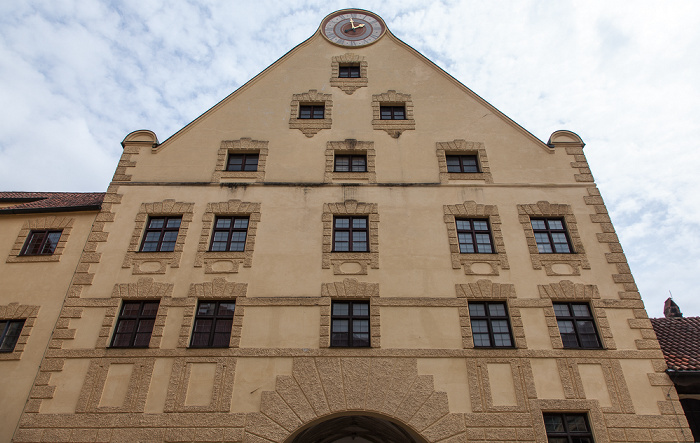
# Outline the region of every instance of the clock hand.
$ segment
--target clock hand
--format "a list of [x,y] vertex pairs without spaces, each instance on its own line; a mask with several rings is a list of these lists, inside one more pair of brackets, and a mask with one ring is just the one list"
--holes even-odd
[[355,26],[352,18],[350,18],[351,26],[352,30],[353,29],[357,28]]

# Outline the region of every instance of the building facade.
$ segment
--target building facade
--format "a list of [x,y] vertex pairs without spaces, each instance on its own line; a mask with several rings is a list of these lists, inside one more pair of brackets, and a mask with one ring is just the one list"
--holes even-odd
[[17,442],[70,441],[382,442],[553,441],[608,442],[693,441],[666,370],[666,365],[605,206],[586,162],[581,138],[571,131],[556,131],[545,144],[389,32],[381,18],[367,11],[345,10],[327,16],[315,34],[163,143],[149,130],[134,131],[123,140],[124,151],[85,244],[13,439]]

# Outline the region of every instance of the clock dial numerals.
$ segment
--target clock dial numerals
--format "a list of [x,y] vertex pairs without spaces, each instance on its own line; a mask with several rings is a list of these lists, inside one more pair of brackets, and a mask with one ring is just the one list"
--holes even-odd
[[337,13],[332,14],[325,19],[322,25],[322,33],[332,43],[343,46],[357,47],[371,44],[378,40],[383,34],[385,30],[385,26],[380,18],[366,13],[341,11]]

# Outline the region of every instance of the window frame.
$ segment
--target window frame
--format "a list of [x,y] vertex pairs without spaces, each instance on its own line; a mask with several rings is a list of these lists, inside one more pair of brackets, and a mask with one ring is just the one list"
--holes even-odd
[[[380,104],[380,120],[407,120],[406,115],[407,112],[405,104]],[[397,110],[401,110],[402,118],[397,118]],[[390,118],[385,118],[385,112],[389,111]]]
[[[257,172],[259,164],[260,158],[259,152],[253,152],[249,153],[243,152],[229,152],[226,161],[226,172]],[[237,156],[242,157],[241,162],[240,169],[231,169],[231,158]],[[247,159],[255,159],[255,164],[254,162],[255,169],[245,169],[248,165]]]
[[[160,306],[160,300],[123,300],[119,312],[110,344],[110,348],[149,348],[150,341],[152,337],[155,324]],[[122,345],[116,344],[118,335],[126,335],[126,332],[119,332],[119,328],[122,322],[131,320],[136,322],[135,326],[130,332],[129,345]],[[139,331],[141,324],[143,320],[153,322],[150,328],[148,339],[149,344],[136,346],[136,335],[145,331]],[[139,305],[138,313],[134,316],[125,316],[124,313],[126,305],[135,305]],[[154,303],[157,305],[155,315],[144,315],[143,312],[145,305]]]
[[[446,162],[447,172],[451,174],[471,174],[482,173],[479,161],[479,154],[445,154],[445,158]],[[474,160],[474,166],[475,170],[465,170],[465,166],[464,161],[466,157]],[[458,164],[459,170],[457,171],[450,170],[449,160],[457,158],[459,165]]]
[[[470,326],[472,330],[472,340],[475,348],[500,349],[512,349],[516,347],[511,324],[507,301],[469,301],[468,305],[470,320]],[[505,320],[508,331],[508,337],[510,341],[510,345],[496,345],[495,334],[493,326],[493,321],[502,321]],[[474,325],[474,321],[485,321],[487,326],[487,333],[489,341],[489,345],[477,345],[475,338]],[[489,305],[502,305],[504,309],[505,314],[501,316],[497,315],[491,315]],[[473,315],[471,307],[477,305],[484,305],[484,309],[485,315]]]
[[[333,172],[344,173],[363,173],[368,172],[367,165],[367,154],[365,153],[363,154],[335,154],[334,159]],[[338,159],[344,159],[342,158],[348,159],[348,171],[338,171]],[[362,170],[357,170],[353,169],[353,160],[360,159],[364,160]]]
[[[590,303],[586,302],[561,302],[557,301],[552,303],[563,347],[566,349],[604,349],[603,344]],[[577,321],[584,321],[591,323],[594,333],[588,333],[580,332]],[[584,346],[581,337],[584,335],[594,335],[597,342],[597,346]],[[573,305],[581,305],[586,306],[589,316],[576,316],[573,309]],[[573,327],[573,333],[563,333],[559,322],[570,322]],[[567,316],[561,316],[557,314],[556,305],[566,306],[569,313]],[[575,337],[577,346],[571,346],[564,340],[565,335]]]
[[[594,443],[594,436],[588,418],[588,414],[584,413],[558,412],[543,412],[543,419],[545,431],[548,441],[550,437],[555,438],[565,438],[569,443],[573,443],[573,438],[589,438],[590,443]],[[586,427],[586,432],[571,431],[567,422],[567,417],[583,417],[584,423]],[[564,428],[564,432],[556,432],[554,431],[550,432],[547,428],[546,417],[560,417]]]
[[[248,236],[248,230],[250,226],[250,215],[216,215],[212,226],[211,237],[208,252],[245,252]],[[226,249],[224,250],[216,250],[212,249],[215,242],[215,234],[218,232],[227,232]],[[245,239],[243,242],[243,249],[237,250],[231,250],[232,237],[235,232],[245,232]],[[217,224],[220,219],[230,219],[231,221],[229,228],[217,228]],[[246,219],[246,228],[235,228],[235,221]]]
[[[491,228],[491,225],[488,218],[469,218],[455,217],[455,229],[456,229],[458,245],[460,254],[495,254],[496,251]],[[487,234],[489,239],[490,252],[481,252],[477,246],[484,243],[477,243],[477,234]],[[474,249],[473,253],[468,251],[464,252],[461,245],[468,245],[468,243],[462,243],[460,240],[460,234],[470,234],[472,241],[472,245]],[[475,221],[486,223],[487,229],[485,230],[477,230],[474,226]],[[458,225],[460,221],[464,222],[467,221],[470,225],[470,229],[460,229]]]
[[[361,78],[361,64],[339,64],[339,71],[338,78],[345,79],[352,79]],[[342,75],[346,73],[349,75]],[[351,75],[356,73],[358,75]]]
[[[141,243],[138,252],[144,252],[148,253],[157,252],[174,252],[182,223],[183,215],[159,215],[157,216],[149,216],[146,222],[146,226],[144,230]],[[148,243],[153,243],[153,241],[146,242],[147,235],[152,232],[160,232],[158,240],[156,243],[156,249],[144,251],[144,246]],[[165,250],[162,249],[163,242],[163,238],[167,232],[175,232],[176,234],[173,244],[173,249]],[[162,228],[151,228],[150,226],[152,221],[161,219],[164,220]],[[169,221],[174,219],[181,220],[177,228],[170,228],[167,226]]]
[[[334,215],[333,218],[332,252],[343,253],[370,253],[370,241],[369,218],[368,216],[347,215]],[[365,238],[366,248],[363,250],[354,250],[353,246],[355,242],[353,238],[354,231],[365,232]],[[336,237],[336,232],[348,232],[348,250],[336,250],[336,244],[337,242]],[[349,219],[349,228],[338,228],[335,222],[339,219]],[[354,228],[352,222],[357,219],[363,219],[365,222],[365,228]]]
[[[31,230],[28,235],[20,252],[19,256],[49,256],[54,254],[60,241],[63,230],[59,229],[45,229],[41,230]],[[39,242],[38,252],[34,253],[28,251],[33,240],[36,235],[44,235]],[[50,252],[42,252],[46,247],[48,241],[51,234],[55,234],[58,233],[59,235],[55,242]]]
[[[331,307],[330,340],[330,347],[335,348],[367,348],[371,347],[371,308],[369,300],[346,300],[331,300]],[[354,321],[367,321],[367,331],[359,333],[367,335],[366,344],[363,340],[362,344],[354,344]],[[333,332],[334,321],[348,321],[347,332]],[[334,314],[334,307],[338,304],[348,304],[348,315],[338,315]],[[334,334],[347,334],[347,344],[334,344]],[[358,315],[354,314],[354,305],[367,305],[367,315]]]
[[[566,223],[563,217],[530,217],[530,225],[532,229],[539,254],[574,254],[575,252],[568,231]],[[552,234],[564,234],[567,246],[569,250],[564,252],[557,250],[556,245],[561,243],[555,243]],[[546,228],[544,229],[535,229],[532,223],[534,221],[544,221]],[[546,234],[548,239],[548,243],[539,243],[537,234]],[[562,225],[561,229],[550,227],[550,221],[559,221]],[[552,251],[542,251],[541,246],[548,246]]]
[[[316,103],[312,104],[300,104],[299,106],[297,118],[303,120],[320,120],[325,119],[325,103]],[[309,116],[304,116],[304,111],[309,111]],[[320,107],[321,112],[322,111],[320,116],[316,113]]]
[[[25,319],[0,319],[0,324],[6,323],[4,327],[0,331],[0,353],[10,353],[14,352],[18,341],[22,334],[22,331],[25,325]],[[19,323],[20,325],[18,332],[14,337],[9,338],[14,340],[11,344],[11,348],[3,349],[6,344],[6,340],[8,340],[8,333],[12,324],[16,324]]]
[[[193,321],[189,347],[192,348],[230,348],[231,333],[233,329],[233,325],[235,313],[236,300],[198,300]],[[194,344],[195,338],[195,334],[197,334],[197,328],[198,320],[212,320],[211,330],[208,332],[209,336],[206,345],[198,345]],[[214,345],[214,340],[217,334],[217,324],[221,321],[230,321],[230,325],[228,329],[228,339],[225,345]],[[214,314],[212,315],[204,315],[200,314],[200,308],[203,303],[215,303]],[[219,310],[221,304],[232,304],[234,305],[230,315],[222,315],[218,314]]]

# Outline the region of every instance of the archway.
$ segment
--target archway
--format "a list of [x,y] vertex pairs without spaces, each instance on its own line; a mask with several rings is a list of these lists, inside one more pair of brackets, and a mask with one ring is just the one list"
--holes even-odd
[[389,419],[374,416],[358,414],[359,415],[344,415],[323,419],[314,423],[295,433],[287,439],[285,443],[426,443],[426,441],[411,430]]

